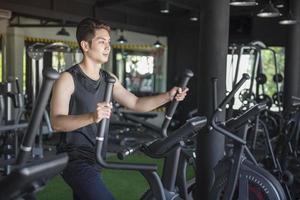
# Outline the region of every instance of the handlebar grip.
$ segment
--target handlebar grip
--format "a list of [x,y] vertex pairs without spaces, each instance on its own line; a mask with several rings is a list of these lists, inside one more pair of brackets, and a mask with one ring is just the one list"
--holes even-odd
[[[108,126],[108,124],[109,120],[105,119],[102,119],[101,122],[100,127],[98,127],[98,129],[96,137],[96,158],[97,162],[101,167],[106,168],[112,169],[133,170],[153,171],[157,170],[157,166],[156,165],[148,164],[142,164],[124,163],[106,162],[105,157],[105,155],[103,155],[103,151],[105,139],[107,137],[106,126]],[[106,79],[107,84],[106,87],[105,98],[104,96],[105,102],[110,102],[112,94],[113,84],[115,83],[115,79],[112,77],[110,77]],[[160,195],[163,196],[163,194]]]
[[43,70],[43,76],[48,79],[51,80],[57,80],[59,78],[60,74],[55,70],[51,68],[47,68],[46,70]]
[[133,146],[132,146],[122,150],[122,151],[117,153],[117,157],[121,160],[124,160],[124,158],[130,155],[139,150],[142,146],[142,144],[137,144]]
[[234,96],[235,94],[240,88],[244,83],[246,80],[250,79],[250,76],[248,74],[244,73],[242,77],[238,83],[234,86],[232,90],[225,98],[220,104],[218,107],[218,109],[222,110],[223,107],[228,103],[229,103]]
[[[104,118],[103,118],[100,123],[100,126],[98,126],[98,129],[96,137],[96,154],[97,160],[100,164],[103,160],[102,159],[102,155],[101,155],[103,151],[105,135],[106,128],[108,125],[108,119]],[[111,101],[113,86],[116,81],[115,78],[111,77],[108,77],[106,81],[107,82],[105,94],[104,99],[105,102],[108,103]]]
[[[112,100],[111,99],[113,86],[116,81],[115,78],[111,77],[110,76],[107,80],[107,85],[105,93],[104,100],[107,104],[108,103]],[[101,120],[100,128],[98,132],[97,138],[99,139],[99,137],[104,137],[105,129],[107,123],[107,119],[105,118]]]
[[[165,118],[162,127],[162,133],[163,137],[167,137],[167,129],[173,116],[178,105],[178,101],[174,98],[171,103],[165,115]],[[184,73],[184,75],[179,85],[180,88],[185,88],[187,85],[191,77],[195,76],[194,75],[192,71],[188,69],[186,69]],[[175,97],[177,94],[176,92]]]
[[105,102],[108,103],[111,101],[111,100],[113,85],[116,81],[113,77],[111,77],[107,79],[107,83],[108,85],[105,96]]

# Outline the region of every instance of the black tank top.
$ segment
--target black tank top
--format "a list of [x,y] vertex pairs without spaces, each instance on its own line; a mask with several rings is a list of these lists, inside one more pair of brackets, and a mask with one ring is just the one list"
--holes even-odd
[[[69,107],[69,115],[77,115],[95,112],[96,108],[96,104],[104,101],[105,90],[107,82],[107,78],[110,76],[105,70],[100,70],[100,76],[99,80],[93,80],[86,75],[81,69],[78,64],[73,66],[67,70],[72,76],[74,83],[74,91],[71,97]],[[79,159],[88,161],[94,164],[96,160],[95,159],[95,140],[99,124],[94,123],[89,125],[70,132],[63,133],[62,142],[60,146],[59,151],[67,152],[69,155],[71,161]],[[104,146],[106,150],[107,139]]]

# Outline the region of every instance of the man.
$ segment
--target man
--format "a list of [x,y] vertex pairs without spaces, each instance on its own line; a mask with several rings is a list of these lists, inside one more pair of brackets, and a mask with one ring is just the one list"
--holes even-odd
[[[100,177],[99,167],[96,163],[95,156],[95,141],[97,128],[97,124],[104,118],[109,118],[111,114],[112,104],[103,102],[106,83],[106,78],[110,76],[115,76],[101,69],[101,65],[108,61],[109,54],[111,49],[110,44],[110,27],[96,19],[86,18],[79,23],[76,33],[76,37],[80,48],[84,56],[81,63],[74,65],[61,75],[54,85],[51,102],[51,123],[54,130],[58,132],[64,132],[64,143],[62,146],[61,151],[67,152],[70,158],[69,164],[63,172],[63,179],[69,184],[73,191],[74,199],[87,200],[97,200],[101,199],[106,200],[114,199],[111,193],[107,190]],[[115,101],[129,109],[139,112],[145,112],[150,111],[170,101],[174,98],[181,102],[185,97],[188,89],[183,89],[176,87],[165,93],[159,95],[147,97],[137,97],[122,86],[117,79],[113,89],[112,96]]]

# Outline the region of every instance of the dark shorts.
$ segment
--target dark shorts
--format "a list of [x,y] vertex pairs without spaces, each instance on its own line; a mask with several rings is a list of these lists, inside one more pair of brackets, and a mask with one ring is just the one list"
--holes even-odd
[[92,165],[82,160],[76,160],[70,162],[64,170],[62,176],[66,183],[72,188],[74,200],[114,200],[114,198],[110,191],[105,186],[100,175],[99,167],[96,165]]

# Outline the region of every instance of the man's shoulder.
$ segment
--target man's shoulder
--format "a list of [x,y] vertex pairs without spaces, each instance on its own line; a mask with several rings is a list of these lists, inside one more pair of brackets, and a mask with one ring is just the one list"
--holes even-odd
[[74,82],[71,74],[65,71],[61,73],[59,79],[55,81],[54,91],[60,91],[62,95],[67,94],[71,94],[73,92],[74,88]]
[[74,65],[65,70],[64,72],[68,72],[71,73],[78,70],[79,65],[77,64]]
[[71,82],[69,83],[73,82],[73,77],[71,73],[67,71],[65,71],[61,73],[59,80],[65,82]]

